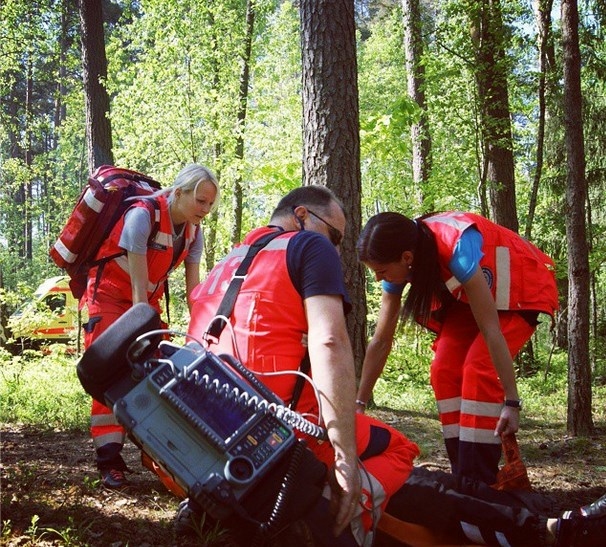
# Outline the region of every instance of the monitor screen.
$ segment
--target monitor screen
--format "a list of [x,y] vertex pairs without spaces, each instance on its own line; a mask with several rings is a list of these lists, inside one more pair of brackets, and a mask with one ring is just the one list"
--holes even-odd
[[[242,381],[237,381],[225,372],[221,363],[217,363],[211,356],[207,355],[192,369],[198,371],[197,375],[189,374],[187,379],[182,378],[168,389],[183,403],[209,428],[227,444],[238,430],[255,415],[256,411],[254,406],[249,407],[226,396],[226,391],[223,387],[219,388],[219,394],[213,383],[216,379],[219,386],[226,384],[230,386],[227,391],[231,391],[238,383],[239,392],[242,393]],[[206,375],[208,379],[200,380]]]

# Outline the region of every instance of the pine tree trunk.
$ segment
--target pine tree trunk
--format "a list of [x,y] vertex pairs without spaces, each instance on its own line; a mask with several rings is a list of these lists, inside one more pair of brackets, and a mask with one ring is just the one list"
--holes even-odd
[[518,228],[515,188],[512,133],[511,128],[506,64],[505,59],[505,41],[500,2],[496,0],[481,0],[477,6],[477,11],[471,13],[472,21],[472,34],[476,47],[476,61],[475,74],[480,105],[482,138],[486,164],[486,176],[492,216],[494,221],[517,232]]
[[580,75],[581,65],[578,35],[578,8],[576,0],[561,0],[561,13],[564,66],[564,101],[565,135],[568,169],[566,196],[566,228],[569,260],[568,265],[569,288],[568,297],[568,403],[567,426],[568,432],[573,435],[585,435],[593,432],[593,424],[591,411],[591,375],[589,354],[589,268],[585,210],[587,198],[582,110],[581,79]]
[[539,41],[539,80],[538,91],[539,111],[536,152],[536,164],[526,225],[524,232],[525,238],[530,239],[537,202],[538,189],[540,184],[544,157],[545,128],[546,116],[546,73],[548,69],[547,60],[547,52],[551,30],[551,12],[553,0],[539,0],[537,8],[537,22]]
[[424,203],[425,195],[423,188],[429,177],[431,166],[431,139],[429,131],[425,91],[425,70],[422,61],[423,50],[422,23],[419,0],[402,0],[402,8],[404,23],[404,47],[406,59],[407,87],[408,96],[419,107],[420,113],[419,119],[411,127],[413,180],[420,194],[420,204],[425,211],[433,210],[433,203]]
[[347,223],[347,230],[341,247],[346,285],[352,301],[353,308],[347,319],[356,365],[356,371],[360,372],[366,344],[366,309],[364,272],[356,257],[355,246],[360,230],[361,208],[361,192],[359,118],[355,32],[353,0],[302,0],[300,4],[302,61],[303,130],[303,184],[321,184],[330,188],[343,201]]
[[[237,117],[238,136],[237,134],[235,155],[238,160],[243,160],[244,156],[244,131],[246,123],[249,84],[250,78],[250,65],[255,17],[255,9],[253,0],[248,0],[246,14],[246,28],[245,45],[242,57],[242,61],[240,77],[239,98],[239,107]],[[234,246],[241,241],[243,196],[242,177],[239,171],[234,184],[234,223],[232,228],[231,241]]]
[[111,125],[109,116],[110,108],[109,96],[105,86],[107,75],[107,61],[105,49],[102,10],[102,0],[80,0],[80,13],[82,41],[82,54],[83,74],[85,93],[86,115],[88,162],[89,170],[92,171],[97,167],[104,164],[113,164]]

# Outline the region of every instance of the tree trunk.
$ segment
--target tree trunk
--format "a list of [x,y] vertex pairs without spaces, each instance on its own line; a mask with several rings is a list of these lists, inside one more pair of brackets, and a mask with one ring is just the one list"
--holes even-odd
[[328,186],[343,201],[347,222],[347,229],[342,245],[342,251],[345,279],[353,307],[347,319],[356,365],[356,371],[360,371],[365,350],[366,336],[366,308],[364,272],[356,257],[355,246],[360,230],[361,214],[361,187],[358,92],[357,83],[357,67],[353,0],[300,0],[302,61],[303,141],[303,184],[320,184]]
[[61,21],[59,41],[59,50],[58,69],[56,89],[53,127],[52,148],[55,149],[58,144],[58,132],[61,125],[66,116],[66,108],[63,101],[63,98],[66,92],[64,83],[66,78],[67,71],[66,66],[66,57],[68,45],[68,0],[62,0],[61,7]]
[[548,47],[551,30],[551,11],[554,0],[539,0],[537,3],[537,22],[539,42],[538,46],[539,50],[539,82],[538,87],[539,113],[536,152],[536,164],[532,187],[527,220],[524,234],[527,239],[531,239],[531,234],[537,202],[538,189],[541,181],[544,153],[546,110],[546,80]]
[[[249,84],[250,76],[250,65],[255,16],[254,0],[248,0],[246,14],[246,31],[244,49],[241,68],[239,92],[239,106],[237,116],[237,134],[235,154],[236,160],[242,161],[244,157],[244,131],[246,123]],[[242,223],[242,211],[243,199],[242,176],[239,170],[234,183],[234,221],[231,238],[232,245],[239,243],[241,239]]]
[[424,187],[428,180],[431,169],[431,139],[429,131],[425,91],[425,70],[422,62],[423,52],[422,23],[419,0],[402,0],[402,5],[404,28],[404,46],[406,61],[407,85],[408,95],[419,108],[420,113],[418,121],[412,124],[411,129],[413,181],[420,193],[420,199],[423,210],[433,210],[433,200],[429,203],[423,203],[426,197]]
[[85,94],[88,160],[88,166],[90,171],[103,164],[113,164],[111,125],[109,116],[110,108],[109,96],[105,86],[107,75],[107,61],[105,49],[102,10],[102,0],[80,0],[80,14],[82,41],[82,53],[83,75]]
[[[565,277],[561,279],[557,279],[558,294],[561,295],[560,302],[560,309],[558,313],[556,325],[555,340],[556,346],[561,350],[567,351],[568,345],[568,305],[567,303],[569,291],[568,277]],[[563,298],[565,302],[561,302]]]
[[26,62],[27,66],[26,87],[25,114],[25,164],[28,169],[28,175],[22,184],[23,208],[24,219],[23,226],[23,256],[26,260],[32,261],[32,183],[33,145],[32,129],[34,121],[33,106],[33,62],[30,57]]
[[[204,251],[206,267],[206,271],[210,272],[215,265],[217,252],[217,226],[220,212],[216,211],[205,221],[205,238]],[[219,91],[220,85],[220,69],[216,54],[217,40],[213,38],[213,54],[211,58],[211,72],[213,80],[213,88]],[[224,146],[219,135],[213,145],[214,153],[215,174],[221,182],[221,174],[222,162],[220,161],[223,154]],[[220,135],[219,124],[216,112],[213,114],[211,126],[216,134]],[[208,17],[208,24],[209,28],[215,28],[215,17],[212,9],[208,9],[207,13]],[[213,31],[213,35],[217,34]]]
[[579,20],[577,0],[561,0],[561,13],[564,67],[564,101],[565,135],[568,171],[566,193],[566,229],[569,259],[568,264],[569,289],[568,298],[568,401],[567,430],[572,435],[585,435],[593,432],[593,424],[591,411],[591,376],[589,356],[589,268],[586,229],[585,208],[587,197],[582,110],[581,77],[580,73],[581,65],[578,31]]
[[472,34],[476,47],[476,61],[475,74],[480,105],[481,126],[484,152],[487,160],[487,177],[492,217],[494,221],[517,232],[518,226],[515,191],[513,148],[509,106],[504,31],[500,4],[499,0],[481,0],[478,4],[477,12],[472,13]]
[[[11,337],[11,333],[7,325],[9,316],[7,302],[6,304],[6,299],[0,299],[0,347],[4,347],[7,346],[8,341]],[[5,287],[4,285],[3,268],[3,264],[0,263],[0,291],[4,292]]]
[[[5,129],[7,134],[9,157],[14,160],[24,160],[24,153],[20,136],[23,129],[22,124],[23,114],[22,107],[25,103],[25,97],[23,93],[25,74],[18,72],[6,73],[11,76],[10,92],[6,101],[6,122]],[[19,262],[21,261],[25,254],[22,235],[24,231],[23,225],[25,221],[23,185],[18,183],[11,174],[3,173],[2,183],[14,205],[14,213],[7,225],[5,235],[8,248],[12,249]],[[6,265],[8,273],[13,274],[15,270],[14,262]]]

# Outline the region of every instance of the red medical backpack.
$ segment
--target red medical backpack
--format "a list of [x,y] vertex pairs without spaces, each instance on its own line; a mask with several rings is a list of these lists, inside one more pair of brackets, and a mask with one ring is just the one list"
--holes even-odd
[[[82,192],[59,237],[49,251],[52,260],[70,276],[70,288],[74,296],[79,299],[85,292],[88,272],[90,268],[112,259],[119,255],[95,259],[101,245],[108,237],[113,227],[124,212],[135,200],[129,198],[148,196],[161,189],[160,183],[138,172],[113,166],[103,165],[96,169],[89,178],[88,183]],[[144,200],[152,211],[158,207],[157,200]],[[151,238],[157,231],[157,223],[155,223]]]

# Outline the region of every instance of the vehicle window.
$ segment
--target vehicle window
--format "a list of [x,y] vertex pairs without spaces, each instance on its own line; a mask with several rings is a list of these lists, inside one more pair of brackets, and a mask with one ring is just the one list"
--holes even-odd
[[45,303],[51,311],[55,312],[61,315],[65,313],[66,299],[66,294],[50,294],[45,299]]

